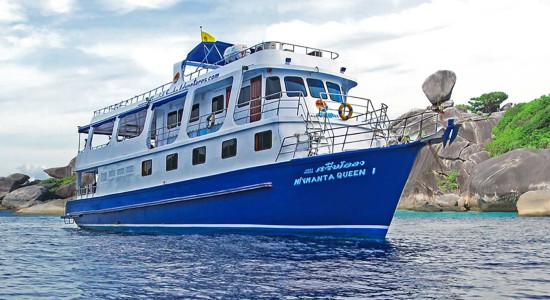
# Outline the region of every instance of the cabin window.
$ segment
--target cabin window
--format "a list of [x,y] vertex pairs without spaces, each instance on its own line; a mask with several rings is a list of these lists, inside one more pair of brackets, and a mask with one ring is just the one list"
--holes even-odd
[[166,171],[176,170],[178,167],[178,155],[177,153],[173,153],[166,156]]
[[224,99],[223,95],[221,95],[214,97],[212,100],[212,112],[215,113],[219,113],[223,111],[224,109]]
[[[115,120],[114,118],[101,124],[93,127],[93,134],[90,141],[86,140],[83,142],[86,144],[91,142],[91,150],[104,147],[110,142],[114,126]],[[87,145],[84,146],[87,147]]]
[[145,160],[147,161],[142,161],[142,176],[148,176],[152,174],[152,160]]
[[133,174],[134,170],[134,166],[129,166],[127,167],[126,168],[126,175],[130,175]]
[[341,90],[339,85],[335,83],[330,82],[326,82],[329,94],[331,100],[339,102],[342,102]]
[[115,177],[115,170],[110,170],[108,174],[109,174],[109,178],[111,178]]
[[189,122],[194,122],[199,120],[200,112],[200,107],[199,103],[197,103],[192,106],[192,109]]
[[183,109],[178,109],[180,110],[170,112],[168,113],[167,122],[167,128],[169,129],[177,127],[181,125],[182,116],[183,112]]
[[121,140],[130,139],[139,136],[143,130],[145,122],[147,112],[146,108],[139,111],[122,117],[121,116],[119,123],[118,129],[117,136],[118,141],[123,141]]
[[281,86],[279,77],[273,76],[271,77],[267,77],[266,80],[266,90],[265,94],[267,100],[276,99],[281,97]]
[[192,164],[195,165],[201,164],[205,163],[206,159],[206,147],[204,146],[202,147],[201,147],[193,149],[192,160]]
[[107,181],[107,174],[108,173],[104,172],[100,174],[100,182],[104,182]]
[[259,132],[255,134],[254,142],[255,144],[254,145],[255,151],[260,151],[264,150],[271,149],[272,145],[272,132],[273,131],[269,130],[267,131]]
[[284,78],[286,92],[287,91],[287,96],[292,97],[307,96],[307,94],[303,78],[300,77],[288,76]]
[[250,101],[251,97],[251,95],[250,90],[251,92],[250,86],[246,86],[246,87],[241,88],[238,101],[238,107],[242,107],[248,105]]
[[222,144],[222,159],[224,159],[236,156],[237,152],[237,139],[233,139],[225,141]]
[[120,176],[124,174],[124,168],[121,168],[117,169],[117,174],[115,175]]
[[315,98],[318,98],[327,99],[326,91],[323,82],[320,80],[311,78],[307,78],[306,80],[309,88],[310,95]]

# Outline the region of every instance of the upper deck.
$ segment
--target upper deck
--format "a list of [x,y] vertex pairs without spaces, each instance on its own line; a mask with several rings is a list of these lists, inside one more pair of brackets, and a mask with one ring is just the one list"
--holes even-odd
[[[185,87],[185,83],[191,82],[210,72],[219,68],[233,63],[248,56],[254,55],[264,50],[274,50],[283,52],[307,56],[334,60],[338,58],[339,54],[329,50],[275,41],[270,41],[261,43],[247,48],[240,45],[236,45],[218,42],[205,42],[201,43],[190,52],[185,60],[181,62],[181,73],[175,73],[173,81],[161,85],[155,88],[135,96],[94,111],[94,120],[103,119],[99,117],[124,108],[129,108],[132,104],[150,102],[166,97],[181,91]],[[180,74],[185,72],[188,65],[196,68],[182,76]],[[180,88],[171,88],[181,80]],[[290,64],[292,58],[286,58],[285,64]],[[225,50],[241,46],[233,52]]]

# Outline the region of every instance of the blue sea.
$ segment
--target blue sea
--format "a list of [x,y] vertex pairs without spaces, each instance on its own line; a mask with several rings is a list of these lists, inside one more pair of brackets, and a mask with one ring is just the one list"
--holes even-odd
[[522,218],[506,213],[418,213],[398,211],[385,241],[332,236],[223,234],[154,235],[97,232],[82,230],[73,225],[66,225],[59,217],[23,216],[0,210],[0,299],[38,298],[43,299],[261,299],[366,299],[462,299],[481,298],[550,299],[550,218]]

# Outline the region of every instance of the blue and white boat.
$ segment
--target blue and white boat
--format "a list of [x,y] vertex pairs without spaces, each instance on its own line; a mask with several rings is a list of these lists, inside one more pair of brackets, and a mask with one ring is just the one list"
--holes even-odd
[[427,143],[441,141],[445,129],[437,125],[437,114],[427,114],[414,124],[408,119],[390,121],[384,103],[376,109],[369,99],[349,95],[350,90],[358,84],[337,61],[339,55],[332,51],[280,42],[264,42],[251,47],[217,41],[199,43],[184,60],[174,64],[172,81],[150,91],[96,111],[90,123],[78,128],[81,138],[75,169],[77,176],[77,194],[74,200],[67,202],[65,218],[75,222],[80,228],[125,231],[166,232],[199,232],[217,230],[257,230],[348,234],[378,237],[385,237],[417,153]]

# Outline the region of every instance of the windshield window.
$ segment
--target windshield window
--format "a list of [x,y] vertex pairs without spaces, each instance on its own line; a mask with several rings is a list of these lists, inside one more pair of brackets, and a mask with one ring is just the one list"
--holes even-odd
[[341,102],[342,102],[341,90],[339,85],[335,83],[330,82],[326,82],[327,86],[330,96],[330,99],[334,101]]
[[322,81],[317,79],[308,78],[306,79],[309,89],[310,95],[315,98],[320,98],[327,99],[326,91],[324,85]]
[[307,94],[304,82],[302,78],[300,77],[298,77],[288,76],[284,78],[285,86],[287,93],[289,97],[307,96]]

